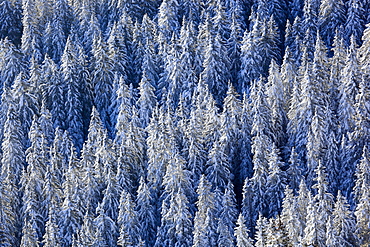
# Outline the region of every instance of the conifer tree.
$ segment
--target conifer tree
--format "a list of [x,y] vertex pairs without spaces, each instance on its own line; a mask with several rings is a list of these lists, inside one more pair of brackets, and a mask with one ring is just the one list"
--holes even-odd
[[23,233],[21,240],[20,247],[24,247],[28,246],[33,247],[37,247],[38,245],[38,238],[36,230],[37,226],[34,225],[32,220],[30,221],[26,221],[24,227],[23,225],[22,235]]
[[41,239],[42,237],[45,225],[43,212],[41,207],[44,199],[42,191],[45,178],[46,167],[49,166],[48,159],[49,161],[48,151],[49,153],[45,137],[42,132],[38,121],[35,119],[32,124],[29,134],[31,145],[26,151],[26,161],[28,165],[26,170],[23,174],[22,181],[23,191],[24,189],[22,201],[24,206],[23,213],[23,219],[26,223],[28,222],[32,223],[33,227],[35,228],[37,239]]
[[248,229],[245,225],[245,220],[242,214],[239,214],[239,216],[236,225],[237,225],[235,229],[236,245],[238,247],[252,247],[253,245],[253,241],[248,237],[249,233],[248,234]]
[[24,54],[7,38],[6,38],[0,42],[1,46],[1,50],[2,58],[0,59],[1,63],[0,72],[1,84],[2,84],[1,88],[10,87],[13,83],[18,74],[23,71],[24,73],[26,70],[26,64],[24,60]]
[[301,228],[301,224],[299,221],[297,209],[298,208],[297,201],[293,194],[293,190],[288,187],[290,186],[286,186],[284,193],[284,198],[282,204],[281,220],[284,227],[285,227],[287,234],[287,239],[288,237],[290,243],[294,246],[298,245],[300,236],[302,236],[303,229]]
[[1,2],[0,23],[1,23],[0,30],[0,39],[2,40],[8,37],[14,44],[18,45],[20,44],[21,32],[22,27],[21,26],[21,12],[19,8],[20,2],[15,2],[7,0],[5,0]]
[[366,77],[369,75],[369,65],[368,58],[370,54],[369,54],[368,50],[370,39],[370,25],[366,25],[366,27],[363,33],[361,41],[362,39],[362,44],[359,49],[358,51],[359,63],[362,71]]
[[348,50],[345,63],[345,66],[342,71],[341,78],[341,82],[339,89],[339,96],[340,96],[338,108],[338,115],[340,126],[340,130],[342,134],[346,134],[352,132],[355,126],[354,116],[356,115],[355,110],[356,96],[358,92],[358,86],[360,82],[360,72],[357,57],[357,48],[353,35],[351,41],[351,45]]
[[36,97],[33,92],[34,89],[29,80],[27,80],[26,75],[22,71],[16,78],[12,89],[13,99],[17,105],[17,109],[19,112],[19,117],[22,124],[23,139],[22,141],[26,148],[29,146],[29,140],[27,137],[27,135],[31,126],[33,117],[36,113],[36,117],[39,111]]
[[270,65],[268,81],[266,87],[267,100],[271,108],[271,126],[275,136],[274,141],[277,147],[279,148],[285,145],[286,140],[285,131],[286,133],[287,116],[285,111],[284,102],[284,89],[280,72],[278,66],[274,60],[272,60]]
[[[94,220],[93,222],[96,228],[94,244],[92,245],[99,246],[115,246],[117,241],[117,228],[115,223],[109,216],[105,214],[105,212],[104,208],[99,205],[98,204],[97,211],[97,216]],[[106,245],[102,244],[102,242],[106,244]]]
[[[54,62],[59,63],[60,60],[63,53],[67,38],[65,33],[64,32],[62,24],[60,18],[57,18],[57,16],[54,16],[53,19],[47,23],[46,27],[43,34],[43,49],[44,53],[49,55]],[[55,15],[59,14],[54,12],[54,15]]]
[[215,237],[216,231],[214,224],[215,224],[214,220],[216,207],[215,197],[215,193],[211,191],[211,184],[206,180],[203,174],[200,179],[199,185],[197,191],[198,196],[197,207],[197,211],[195,215],[194,221],[193,242],[193,247],[201,247],[205,246],[216,245],[216,241]]
[[270,151],[271,152],[268,157],[268,173],[266,187],[267,187],[266,192],[266,196],[267,200],[268,210],[268,216],[276,216],[273,214],[278,214],[281,210],[284,193],[284,186],[286,183],[286,177],[285,172],[282,171],[283,162],[281,162],[278,149],[273,145]]
[[327,219],[321,219],[316,216],[319,212],[312,198],[313,197],[309,197],[309,203],[310,204],[306,205],[307,209],[306,226],[304,230],[304,236],[302,240],[303,245],[308,246],[325,246],[325,242],[326,242],[325,238],[326,234],[326,227],[325,229]]
[[[356,228],[355,220],[353,215],[349,208],[349,204],[347,202],[346,198],[342,196],[340,190],[338,193],[337,200],[334,207],[332,216],[333,224],[332,228],[335,233],[336,245],[345,246],[354,246],[358,245],[358,241],[356,236],[354,232]],[[331,229],[327,229],[328,232]]]
[[359,92],[356,97],[356,102],[355,107],[356,111],[355,120],[355,127],[353,131],[349,137],[350,147],[354,152],[352,158],[353,158],[352,162],[357,163],[360,158],[363,148],[367,143],[368,138],[370,131],[367,126],[368,126],[369,112],[366,106],[367,99],[369,98],[368,90],[369,84],[364,77],[363,77],[359,85]]
[[321,3],[319,11],[319,23],[321,31],[321,34],[325,42],[328,47],[331,46],[334,36],[333,30],[335,30],[339,27],[344,24],[346,18],[345,17],[345,6],[343,2],[344,1],[342,1],[323,0]]
[[188,165],[194,176],[194,181],[198,181],[200,174],[204,173],[206,157],[209,150],[217,139],[217,137],[213,130],[218,128],[218,116],[216,111],[215,102],[210,92],[206,83],[202,80],[200,80],[193,96],[192,105],[195,106],[190,113],[189,122],[185,132],[185,138],[184,148],[187,155]]
[[216,141],[213,146],[209,153],[208,160],[206,164],[207,167],[205,171],[207,180],[212,184],[215,189],[217,187],[223,190],[229,182],[233,179],[233,175],[231,172],[230,165],[229,163],[226,155],[222,149],[222,147],[219,142]]
[[53,211],[53,217],[58,214],[62,203],[63,192],[62,189],[62,174],[61,170],[62,166],[62,160],[61,155],[58,151],[58,145],[54,144],[50,151],[50,164],[47,165],[45,176],[45,181],[42,188],[42,198],[43,200],[41,204],[42,214],[45,218],[49,216],[49,222],[50,220],[50,207]]
[[177,0],[166,0],[161,2],[161,4],[159,8],[158,17],[158,28],[159,34],[161,38],[166,43],[161,43],[159,44],[161,55],[165,55],[168,51],[166,47],[170,42],[171,38],[174,34],[176,37],[180,30],[180,26],[178,14],[179,12],[179,4]]
[[82,196],[79,192],[80,185],[77,179],[78,169],[78,162],[76,151],[73,145],[71,148],[71,155],[69,161],[68,170],[65,175],[65,180],[62,185],[63,189],[64,195],[62,206],[59,214],[59,218],[58,225],[60,226],[61,246],[63,247],[70,246],[74,237],[78,232],[81,226],[83,218]]
[[137,194],[136,202],[137,208],[136,208],[138,220],[140,227],[140,238],[146,242],[149,245],[153,244],[155,238],[156,228],[156,220],[155,216],[154,208],[152,204],[152,196],[150,193],[149,188],[143,177],[141,177]]
[[234,234],[234,230],[237,219],[238,212],[236,208],[236,200],[233,186],[231,182],[229,182],[221,199],[221,208],[219,216],[219,220],[218,224],[217,231],[219,235],[217,241],[219,246],[234,246],[235,241]]
[[40,62],[41,58],[41,36],[39,23],[36,21],[38,20],[37,15],[37,11],[35,3],[33,0],[24,0],[22,2],[23,16],[22,21],[23,27],[23,31],[21,41],[21,47],[23,52],[29,60],[33,54],[36,54],[35,59]]
[[113,61],[108,55],[107,45],[103,39],[102,35],[99,31],[93,38],[93,45],[92,50],[93,58],[92,69],[93,67],[92,78],[92,82],[94,93],[94,102],[103,122],[104,126],[109,129],[110,127],[109,118],[109,113],[108,109],[110,104],[110,96],[112,92],[112,83],[114,78],[113,69],[114,68]]
[[349,41],[351,36],[353,35],[358,46],[361,42],[361,37],[365,27],[365,21],[363,17],[363,13],[365,12],[364,5],[365,4],[361,1],[355,0],[349,0],[351,1],[347,1],[347,16],[346,21],[344,25],[344,36],[348,42]]
[[267,246],[267,229],[268,223],[267,219],[260,214],[259,214],[258,218],[256,222],[256,226],[255,241],[255,246],[258,247],[263,247]]
[[370,220],[369,216],[370,208],[370,195],[368,187],[366,182],[365,181],[362,183],[361,192],[361,196],[358,200],[358,201],[355,212],[356,220],[356,234],[360,244],[360,246],[365,246],[369,244],[370,242],[370,233],[368,225],[369,225]]
[[220,140],[220,144],[223,151],[227,157],[228,161],[230,164],[230,171],[236,175],[240,175],[240,169],[238,169],[237,165],[242,158],[239,154],[241,147],[240,149],[239,143],[242,138],[241,135],[242,122],[241,119],[243,111],[242,104],[238,97],[239,97],[235,90],[233,86],[229,82],[228,89],[224,102],[223,107],[223,111],[220,117],[221,123]]
[[117,226],[119,227],[119,231],[118,244],[125,246],[124,244],[129,244],[129,243],[134,245],[138,242],[139,238],[139,224],[136,209],[135,211],[136,206],[130,194],[123,189],[120,196],[119,213],[117,221]]
[[[253,218],[255,215],[253,209],[253,196],[252,183],[247,177],[245,180],[243,187],[243,193],[241,213],[242,213],[245,220],[246,227],[249,229],[253,229],[251,228],[253,227],[255,222],[253,222],[254,218]],[[250,233],[249,235],[251,237],[252,237]]]
[[119,200],[120,190],[119,184],[117,182],[115,176],[111,174],[114,171],[109,170],[107,176],[105,177],[106,183],[106,187],[102,194],[103,194],[103,198],[101,203],[100,206],[104,212],[105,216],[109,217],[111,220],[116,221],[118,217]]
[[78,65],[77,63],[78,59],[77,50],[75,45],[75,41],[70,37],[68,37],[64,52],[61,59],[61,64],[62,80],[65,86],[64,91],[66,95],[64,103],[65,107],[66,121],[64,128],[67,129],[75,145],[78,152],[79,152],[82,146],[83,138],[83,134],[82,130],[83,126],[82,113],[81,91],[81,87],[78,75]]
[[299,236],[304,236],[304,229],[306,228],[307,222],[308,207],[307,207],[312,199],[312,196],[311,191],[309,191],[303,179],[302,178],[299,188],[298,195],[296,196],[297,204],[297,208],[296,213],[297,211],[297,217],[299,224]]
[[142,128],[146,128],[146,126],[148,126],[151,115],[155,106],[156,106],[157,102],[156,97],[154,93],[155,89],[152,85],[150,80],[147,75],[146,69],[144,67],[142,78],[139,85],[140,96],[137,103],[139,107],[139,116],[142,122]]
[[41,84],[42,98],[45,103],[46,107],[51,113],[53,126],[54,128],[59,127],[64,127],[65,125],[64,120],[65,116],[64,107],[64,96],[63,98],[64,91],[64,87],[61,79],[61,75],[57,65],[55,63],[49,56],[50,55],[45,55],[45,58],[42,64],[41,69]]
[[[292,95],[295,93],[294,88],[298,86],[295,84],[298,84],[296,80],[298,75],[297,72],[297,67],[294,60],[291,48],[287,47],[284,56],[280,71],[283,88],[283,104],[286,114],[288,114],[289,108],[295,104],[295,102],[293,102],[293,97],[297,97],[297,95]],[[287,118],[286,121],[288,120]]]
[[94,221],[94,219],[92,214],[88,209],[85,214],[83,219],[83,223],[79,232],[78,238],[76,242],[78,242],[79,245],[86,246],[93,245],[95,239],[95,235],[94,234],[96,231],[96,227],[93,221]]
[[179,42],[182,47],[180,57],[180,65],[183,69],[182,78],[182,90],[181,94],[184,99],[185,106],[189,107],[191,103],[191,99],[194,93],[196,85],[199,80],[199,75],[201,72],[202,66],[201,68],[202,63],[199,52],[196,47],[197,43],[196,36],[196,28],[194,23],[191,19],[187,22],[184,21],[180,34]]
[[25,159],[24,148],[22,144],[22,133],[20,120],[13,101],[10,101],[10,103],[7,114],[7,119],[4,128],[4,138],[2,141],[2,152],[1,181],[1,195],[2,221],[0,225],[4,225],[1,234],[1,238],[6,246],[17,246],[20,242],[20,228],[21,224],[20,213],[20,184],[21,175],[25,165]]
[[45,233],[43,237],[42,243],[45,244],[42,246],[49,247],[60,247],[59,227],[56,222],[56,217],[53,206],[50,206],[49,212],[48,219],[45,226]]
[[117,23],[115,22],[112,27],[107,42],[109,58],[113,61],[114,61],[114,71],[118,74],[118,78],[123,77],[126,81],[128,77],[128,50],[126,46],[124,38],[119,34],[121,34]]

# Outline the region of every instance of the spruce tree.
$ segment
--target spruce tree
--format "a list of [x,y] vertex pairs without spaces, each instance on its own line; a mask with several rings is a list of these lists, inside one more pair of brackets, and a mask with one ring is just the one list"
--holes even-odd
[[194,221],[193,242],[193,247],[203,247],[212,245],[216,246],[216,242],[215,236],[216,232],[214,219],[216,207],[216,202],[215,193],[211,189],[211,184],[206,180],[203,174],[200,179],[199,185],[197,191],[198,196],[198,200],[196,204],[198,209],[195,215]]
[[63,100],[64,100],[64,104],[66,117],[66,122],[64,128],[67,129],[75,145],[78,152],[79,152],[82,146],[83,139],[83,135],[82,104],[81,86],[79,79],[78,72],[78,56],[76,47],[75,42],[71,37],[68,37],[64,52],[61,59],[61,67],[62,79],[64,86],[64,92],[66,96]]
[[235,228],[236,246],[239,247],[252,247],[253,245],[253,241],[248,236],[248,229],[245,225],[245,220],[242,214],[239,214],[239,216],[236,225],[237,225]]
[[[354,233],[356,229],[355,226],[356,226],[355,219],[352,213],[349,208],[349,204],[347,202],[346,198],[341,195],[340,190],[338,193],[337,200],[334,207],[332,216],[333,218],[333,226],[332,226],[334,233],[335,231],[336,244],[342,246],[354,246],[358,245],[358,241],[357,237]],[[331,229],[327,229],[328,232]]]

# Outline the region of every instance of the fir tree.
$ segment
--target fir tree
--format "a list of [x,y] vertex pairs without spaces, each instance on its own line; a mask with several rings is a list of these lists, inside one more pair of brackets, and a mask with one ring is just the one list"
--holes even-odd
[[[335,205],[333,211],[333,223],[332,227],[335,234],[336,241],[336,245],[345,246],[354,246],[358,245],[358,241],[355,234],[354,235],[355,229],[355,220],[353,215],[349,208],[349,204],[347,202],[346,198],[341,195],[340,191],[339,191]],[[331,229],[327,229],[328,232]]]
[[213,222],[216,208],[216,202],[215,193],[211,191],[211,184],[206,180],[204,174],[200,179],[199,185],[197,191],[198,196],[197,207],[197,211],[195,215],[194,221],[193,242],[193,247],[199,246],[200,247],[214,245],[216,244],[215,233],[216,235],[216,230],[213,225],[216,222]]
[[66,94],[66,98],[63,98],[65,107],[66,121],[64,128],[67,129],[76,147],[77,151],[81,150],[83,139],[83,134],[82,130],[83,126],[82,116],[81,87],[78,75],[78,65],[77,63],[78,59],[77,50],[75,44],[71,37],[68,37],[64,52],[61,59],[61,64],[62,80],[64,83],[64,93]]
[[117,228],[115,223],[109,216],[105,214],[105,212],[104,208],[99,205],[98,204],[97,211],[97,216],[94,220],[94,224],[96,227],[94,246],[105,246],[105,245],[101,243],[101,241],[105,243],[107,247],[108,246],[115,246],[117,241]]
[[155,230],[156,225],[156,221],[154,209],[155,209],[152,204],[152,196],[150,193],[149,189],[145,180],[141,177],[137,194],[136,204],[137,206],[137,210],[136,208],[138,220],[140,227],[140,238],[146,242],[149,245],[153,244],[155,238],[156,228]]
[[45,227],[45,233],[43,237],[42,243],[45,244],[42,246],[49,247],[60,247],[59,227],[56,222],[56,216],[54,210],[55,209],[51,206],[49,210],[48,220],[47,221]]
[[236,225],[237,223],[236,229],[235,227],[236,246],[239,247],[251,247],[253,246],[253,242],[248,236],[248,229],[245,225],[245,220],[242,214],[239,214],[239,215]]
[[321,34],[323,37],[327,46],[331,46],[334,36],[333,30],[335,30],[340,26],[344,24],[345,20],[345,7],[343,1],[337,1],[325,0],[321,2],[321,3],[319,11],[319,22],[320,24]]
[[93,46],[92,50],[93,58],[92,69],[93,67],[92,78],[92,82],[94,93],[94,102],[103,122],[104,126],[109,129],[110,127],[109,117],[109,113],[108,109],[110,104],[110,96],[112,92],[112,83],[114,78],[113,69],[114,68],[113,61],[108,55],[107,46],[105,42],[102,37],[102,33],[97,33],[93,39]]
[[123,189],[120,196],[119,213],[117,221],[117,226],[119,227],[119,231],[118,244],[126,247],[128,243],[132,244],[136,244],[139,239],[139,224],[136,209],[135,211],[136,206],[130,194]]

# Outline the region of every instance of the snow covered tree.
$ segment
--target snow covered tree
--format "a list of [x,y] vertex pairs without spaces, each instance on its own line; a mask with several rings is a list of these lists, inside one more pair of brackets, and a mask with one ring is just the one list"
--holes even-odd
[[339,27],[344,24],[345,20],[345,6],[343,1],[322,0],[320,6],[318,18],[322,36],[327,46],[330,47],[332,43],[335,33],[332,31],[335,30]]
[[209,40],[205,52],[205,57],[203,65],[204,69],[201,75],[201,80],[204,80],[208,85],[209,89],[214,96],[215,99],[218,104],[222,104],[222,100],[225,96],[227,90],[226,83],[230,80],[230,76],[228,73],[230,63],[228,59],[227,52],[225,45],[221,42],[221,38],[218,33],[215,37]]
[[144,67],[142,78],[139,85],[139,92],[140,96],[137,103],[139,107],[139,116],[142,122],[142,128],[146,128],[146,126],[148,126],[150,118],[154,108],[157,104],[157,100],[155,94],[155,89],[151,83],[151,80],[149,79],[145,68]]
[[35,225],[33,221],[26,221],[24,227],[23,225],[22,235],[23,233],[21,240],[20,247],[24,247],[28,246],[33,247],[37,247],[38,245],[38,236],[36,230],[37,226]]
[[95,236],[96,228],[94,224],[94,218],[92,214],[93,213],[88,210],[87,210],[84,216],[83,221],[81,228],[79,232],[78,238],[76,242],[81,245],[84,246],[88,246],[93,244],[95,239]]
[[[359,242],[361,246],[365,246],[369,244],[370,242],[370,231],[368,225],[369,227],[370,220],[369,216],[370,208],[370,192],[368,188],[368,183],[364,179],[361,186],[361,196],[357,199],[358,201],[355,212],[356,220],[357,220],[356,225],[356,234],[358,238]],[[361,181],[362,180],[358,178],[358,180],[360,180]]]
[[234,246],[235,241],[234,230],[238,212],[236,206],[236,200],[235,196],[234,189],[231,182],[229,182],[221,199],[221,209],[219,215],[219,220],[217,229],[218,235],[218,246]]
[[20,184],[21,175],[24,169],[25,163],[25,157],[24,148],[22,142],[23,138],[19,116],[13,101],[10,100],[7,115],[7,119],[4,128],[4,138],[2,141],[2,152],[1,181],[1,196],[2,220],[1,224],[4,228],[2,229],[1,236],[2,241],[4,241],[5,246],[11,246],[18,245],[20,240],[20,228],[21,224],[20,213]]
[[194,107],[190,114],[189,120],[184,135],[184,151],[187,157],[189,170],[193,173],[194,179],[193,177],[194,182],[199,180],[200,174],[204,173],[207,154],[209,150],[218,137],[213,130],[218,128],[219,124],[217,110],[215,106],[215,102],[208,88],[208,85],[202,80],[200,80],[193,96],[192,104]]
[[45,233],[43,237],[42,243],[45,244],[42,246],[49,247],[58,247],[62,246],[60,244],[59,227],[56,222],[57,222],[56,217],[54,210],[55,209],[51,206],[49,210],[48,220],[47,221],[45,227]]
[[118,217],[119,200],[120,190],[119,184],[117,182],[115,176],[110,173],[114,172],[109,170],[107,175],[105,178],[106,187],[102,194],[103,194],[103,198],[101,203],[100,206],[104,212],[104,215],[114,221],[116,221]]
[[325,245],[326,239],[325,241],[326,233],[326,220],[328,219],[321,219],[317,217],[318,212],[319,213],[318,209],[313,200],[312,197],[309,197],[309,203],[310,204],[306,205],[307,209],[306,226],[304,230],[304,237],[302,238],[302,242],[304,246],[327,246]]
[[22,141],[26,148],[29,146],[29,139],[26,137],[32,124],[33,116],[38,114],[39,110],[38,108],[38,104],[34,90],[33,85],[31,85],[29,79],[28,81],[25,73],[21,72],[16,78],[12,89],[13,99],[17,105],[17,109],[19,113],[20,120],[22,124],[23,139]]
[[269,74],[268,81],[266,87],[267,100],[271,108],[271,126],[275,136],[274,141],[275,145],[280,148],[286,144],[286,138],[285,134],[286,132],[287,116],[284,105],[284,86],[282,80],[281,74],[278,66],[274,60],[272,60],[269,70]]
[[5,0],[1,2],[0,23],[1,23],[0,30],[0,39],[2,40],[8,37],[14,44],[18,45],[20,44],[21,32],[22,27],[21,26],[21,12],[19,7],[20,3],[21,2],[15,2],[7,0]]
[[42,209],[43,195],[43,185],[45,181],[45,177],[46,167],[49,166],[49,153],[46,140],[41,130],[39,122],[35,119],[32,124],[29,134],[31,145],[26,151],[26,161],[28,165],[26,170],[23,174],[22,180],[23,192],[23,203],[24,207],[23,212],[23,220],[26,222],[31,222],[37,235],[37,239],[41,239],[45,226],[44,217]]
[[38,62],[42,59],[41,50],[41,37],[40,28],[37,16],[37,8],[33,0],[22,0],[23,17],[22,19],[23,29],[21,41],[21,47],[23,52],[29,60],[33,54]]
[[230,164],[229,163],[226,155],[222,149],[222,147],[219,142],[216,141],[213,146],[209,153],[208,162],[207,160],[206,167],[207,167],[205,171],[207,180],[213,185],[213,188],[219,187],[222,191],[233,178],[233,174],[231,172]]
[[[118,233],[116,223],[109,216],[105,214],[105,212],[104,208],[99,205],[98,204],[97,211],[97,216],[94,220],[93,222],[96,228],[95,237],[94,243],[93,246],[115,246],[117,242]],[[103,245],[102,243],[103,242],[107,245]]]
[[79,152],[82,146],[83,138],[83,134],[82,105],[81,85],[79,79],[78,72],[78,57],[76,45],[74,40],[70,37],[68,37],[64,52],[61,59],[61,65],[60,67],[62,75],[62,79],[64,86],[64,90],[65,96],[64,101],[66,120],[64,128],[67,129],[75,145],[78,152]]
[[118,78],[123,77],[126,81],[128,77],[128,49],[126,46],[124,38],[121,34],[117,23],[114,23],[112,28],[111,29],[108,40],[107,41],[108,53],[111,60],[114,61],[114,71],[118,74]]
[[[48,22],[44,31],[43,36],[43,51],[50,56],[50,57],[54,62],[59,63],[64,50],[64,47],[66,43],[67,38],[65,32],[64,34],[63,26],[60,19],[54,16],[52,20]],[[58,14],[54,13],[54,15]]]
[[110,127],[109,118],[109,114],[110,96],[112,93],[112,85],[114,77],[114,73],[113,70],[114,66],[113,61],[108,55],[107,46],[103,38],[101,33],[97,33],[94,37],[93,42],[93,46],[92,51],[93,57],[92,70],[93,68],[92,77],[92,84],[94,92],[94,102],[103,122],[104,126],[109,129]]
[[193,247],[216,246],[216,232],[214,218],[215,217],[216,203],[215,193],[211,189],[211,184],[206,180],[203,174],[200,179],[199,185],[197,191],[198,196],[198,200],[196,204],[198,209],[195,215],[194,221],[193,242]]
[[[177,192],[172,192],[171,196],[168,203],[165,207],[164,203],[162,207],[162,224],[158,231],[156,244],[153,246],[191,246],[192,240],[192,223],[191,219],[192,217],[189,206],[189,202],[186,195],[184,189],[180,187]],[[167,208],[165,212],[163,208]],[[160,231],[165,231],[163,233]]]
[[360,75],[360,70],[357,58],[357,48],[353,35],[351,41],[351,45],[348,49],[344,68],[340,71],[342,71],[340,79],[339,93],[338,118],[340,125],[339,129],[342,134],[347,134],[353,131],[355,124],[355,110],[356,96],[358,92],[358,86],[361,80]]
[[347,1],[347,16],[346,21],[344,25],[344,36],[347,41],[347,44],[349,44],[350,37],[353,35],[357,44],[360,45],[361,43],[361,37],[363,32],[365,28],[365,21],[363,17],[363,14],[365,11],[363,2],[358,0],[349,0],[351,1]]
[[246,88],[246,86],[251,84],[252,82],[260,77],[260,75],[266,76],[270,64],[272,60],[280,61],[280,54],[278,40],[279,35],[276,24],[273,18],[267,19],[262,18],[257,13],[257,18],[253,22],[253,27],[250,32],[246,31],[242,42],[241,53],[242,68],[240,72],[240,79],[242,84],[242,88]]
[[355,234],[356,226],[355,219],[352,212],[350,210],[346,198],[341,195],[340,190],[338,193],[337,200],[334,207],[332,217],[333,224],[332,229],[328,229],[326,231],[333,230],[335,234],[336,245],[345,246],[358,246],[358,240]]
[[183,69],[182,78],[182,84],[181,95],[184,99],[185,106],[190,106],[192,97],[194,93],[196,85],[199,80],[199,74],[201,73],[202,67],[201,68],[202,63],[199,52],[197,49],[196,34],[196,28],[194,22],[191,20],[187,22],[184,22],[180,33],[180,37],[179,42],[182,47],[180,57],[180,65]]
[[138,242],[139,238],[139,224],[136,209],[135,211],[136,206],[130,194],[124,190],[122,190],[120,197],[119,213],[117,221],[117,226],[119,227],[119,231],[118,244],[122,246],[128,246],[124,244],[130,243],[134,245]]
[[253,243],[252,239],[247,236],[249,236],[248,229],[245,224],[245,220],[242,214],[239,214],[238,220],[237,220],[235,229],[236,245],[238,247],[251,247],[253,246],[252,242]]
[[264,195],[267,199],[268,211],[268,216],[276,216],[276,214],[280,213],[282,204],[282,200],[284,195],[284,186],[286,183],[286,175],[282,168],[284,164],[281,160],[279,156],[279,152],[275,145],[273,144],[268,157],[268,173],[266,185],[266,194]]
[[290,186],[286,186],[284,193],[284,198],[282,204],[281,220],[286,230],[287,236],[291,245],[292,244],[294,246],[298,245],[300,237],[301,237],[304,229],[302,229],[301,224],[299,221],[297,209],[298,208],[297,201],[293,194],[293,190],[288,187]]
[[83,218],[82,197],[79,191],[80,189],[79,180],[78,182],[77,176],[79,168],[79,162],[75,148],[72,145],[71,150],[71,155],[69,160],[68,169],[65,174],[65,180],[62,185],[64,196],[63,201],[59,215],[58,225],[60,226],[61,246],[64,247],[70,246],[74,237],[78,232],[81,226]]
[[267,246],[267,234],[268,220],[260,214],[259,214],[258,218],[256,222],[256,226],[255,241],[255,246],[258,247],[263,247]]
[[162,216],[161,221],[161,225],[158,229],[155,247],[163,244],[166,246],[172,246],[185,244],[190,246],[192,240],[191,232],[192,228],[191,219],[192,216],[190,212],[189,203],[189,198],[193,198],[192,186],[190,183],[190,172],[185,169],[185,161],[179,154],[174,154],[174,157],[170,158],[170,162],[167,166],[165,175],[163,179],[163,184],[164,190],[161,197],[162,201],[161,214]]
[[41,67],[41,84],[42,98],[45,103],[46,107],[51,113],[53,126],[54,128],[59,127],[64,127],[65,125],[64,120],[65,116],[64,107],[64,98],[63,96],[64,92],[64,88],[63,83],[61,79],[61,74],[58,67],[52,59],[47,55],[46,55]]
[[156,228],[155,229],[157,220],[155,217],[156,216],[154,210],[155,209],[152,204],[152,197],[150,193],[149,188],[143,177],[141,177],[137,194],[136,204],[137,208],[136,207],[138,221],[140,226],[140,238],[146,242],[149,245],[153,244],[155,238]]
[[22,52],[7,38],[6,38],[0,42],[1,46],[1,51],[2,57],[0,60],[1,63],[0,70],[1,85],[2,91],[4,87],[9,87],[13,84],[14,80],[21,71],[26,72],[27,65],[24,60],[24,56]]

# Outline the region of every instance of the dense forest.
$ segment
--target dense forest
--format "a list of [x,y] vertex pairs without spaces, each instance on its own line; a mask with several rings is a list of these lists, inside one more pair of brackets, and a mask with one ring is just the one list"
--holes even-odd
[[325,247],[370,246],[370,23],[370,0],[34,0],[0,0],[0,247],[111,247],[229,247],[276,247],[280,246]]

